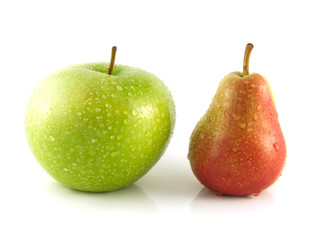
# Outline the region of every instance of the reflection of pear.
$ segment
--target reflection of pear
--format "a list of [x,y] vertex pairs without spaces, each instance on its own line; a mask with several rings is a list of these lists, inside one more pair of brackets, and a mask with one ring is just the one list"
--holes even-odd
[[214,197],[214,193],[207,188],[203,187],[191,202],[190,207],[191,214],[200,215],[209,215],[211,216],[220,214],[224,216],[227,214],[233,215],[234,217],[235,213],[240,213],[253,214],[257,212],[266,211],[270,211],[274,206],[275,202],[272,194],[269,189],[261,193],[262,198],[257,198],[250,196],[224,196],[223,198],[215,196]]
[[270,87],[266,79],[257,73],[249,74],[248,65],[250,55],[253,45],[248,43],[245,54],[243,72],[233,72],[226,76],[221,82],[210,106],[206,113],[197,124],[191,136],[188,156],[193,172],[202,184],[211,189],[218,194],[243,195],[257,195],[263,190],[275,182],[280,175],[283,168],[286,156],[286,148],[285,141],[278,120],[278,116]]

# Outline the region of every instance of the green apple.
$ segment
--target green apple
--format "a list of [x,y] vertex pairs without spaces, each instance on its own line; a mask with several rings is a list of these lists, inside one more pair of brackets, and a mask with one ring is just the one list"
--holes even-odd
[[160,158],[164,152],[173,132],[175,121],[175,108],[171,93],[162,81],[154,75],[140,69],[121,65],[114,65],[115,47],[110,63],[93,63],[74,65],[57,71],[44,80],[40,81],[39,86],[34,89],[25,114],[25,125],[26,137],[32,152],[39,163],[54,179],[68,187],[78,190],[95,192],[112,191],[129,185],[140,178],[149,171]]

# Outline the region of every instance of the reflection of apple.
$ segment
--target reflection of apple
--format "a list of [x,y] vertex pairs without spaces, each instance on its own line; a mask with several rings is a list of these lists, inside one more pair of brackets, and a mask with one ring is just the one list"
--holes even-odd
[[[115,191],[110,194],[94,194],[93,196],[91,192],[75,191],[67,188],[56,182],[51,182],[46,185],[44,190],[47,196],[51,197],[57,201],[61,201],[68,209],[73,209],[77,211],[84,208],[92,211],[96,214],[106,214],[100,209],[106,209],[106,206],[110,206],[108,209],[108,216],[115,214],[118,216],[122,214],[128,215],[138,213],[157,213],[158,211],[157,207],[153,201],[144,191],[141,187],[136,184],[132,184],[128,187],[121,189],[121,191]],[[130,198],[130,201],[127,199]]]
[[33,93],[26,110],[25,123],[26,136],[33,154],[40,164],[54,179],[71,188],[79,190],[97,192],[114,190],[129,185],[144,175],[158,160],[164,152],[173,131],[175,120],[175,111],[173,99],[169,91],[162,81],[152,74],[136,68],[119,65],[113,65],[116,48],[113,48],[113,56],[110,64],[102,63],[90,63],[70,66],[54,73],[40,83]]

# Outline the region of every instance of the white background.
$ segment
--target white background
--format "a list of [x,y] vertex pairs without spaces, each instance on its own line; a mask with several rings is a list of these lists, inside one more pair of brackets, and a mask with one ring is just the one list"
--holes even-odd
[[[320,201],[319,185],[320,153],[319,100],[320,39],[319,35],[320,13],[317,1],[186,1],[29,1],[0,1],[0,70],[1,77],[0,100],[0,187],[0,239],[183,239],[187,238],[208,239],[278,239],[283,238],[320,239],[319,227]],[[111,48],[114,44],[118,46],[116,63],[138,67],[153,73],[165,82],[172,92],[176,104],[177,116],[175,132],[165,155],[150,172],[130,187],[110,193],[96,194],[73,191],[63,187],[46,174],[33,157],[25,140],[23,114],[32,90],[40,80],[53,71],[71,64],[102,61],[109,61]],[[187,157],[189,137],[196,123],[207,109],[221,79],[231,71],[242,70],[243,53],[247,42],[252,42],[255,47],[251,56],[250,70],[262,74],[269,80],[274,93],[280,122],[287,144],[287,163],[280,179],[257,197],[218,197],[202,186],[192,174]]]

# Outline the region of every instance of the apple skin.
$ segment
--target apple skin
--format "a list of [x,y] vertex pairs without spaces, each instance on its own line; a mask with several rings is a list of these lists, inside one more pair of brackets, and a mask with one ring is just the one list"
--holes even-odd
[[281,174],[285,163],[286,153],[286,146],[279,122],[275,104],[270,86],[265,78],[259,74],[253,73],[244,77],[241,72],[233,72],[224,78],[220,84],[216,94],[208,110],[198,123],[193,132],[190,139],[189,152],[188,156],[193,172],[200,182],[218,195],[224,194],[229,195],[257,195],[276,181]]
[[175,121],[175,106],[170,92],[163,82],[153,75],[140,69],[116,64],[113,69],[112,75],[107,75],[109,64],[105,63],[89,63],[75,65],[59,70],[40,82],[39,86],[34,90],[25,113],[25,127],[26,137],[32,152],[39,163],[54,179],[70,188],[83,191],[100,192],[115,190],[129,185],[139,179],[153,167],[163,154],[169,142],[173,132]]

